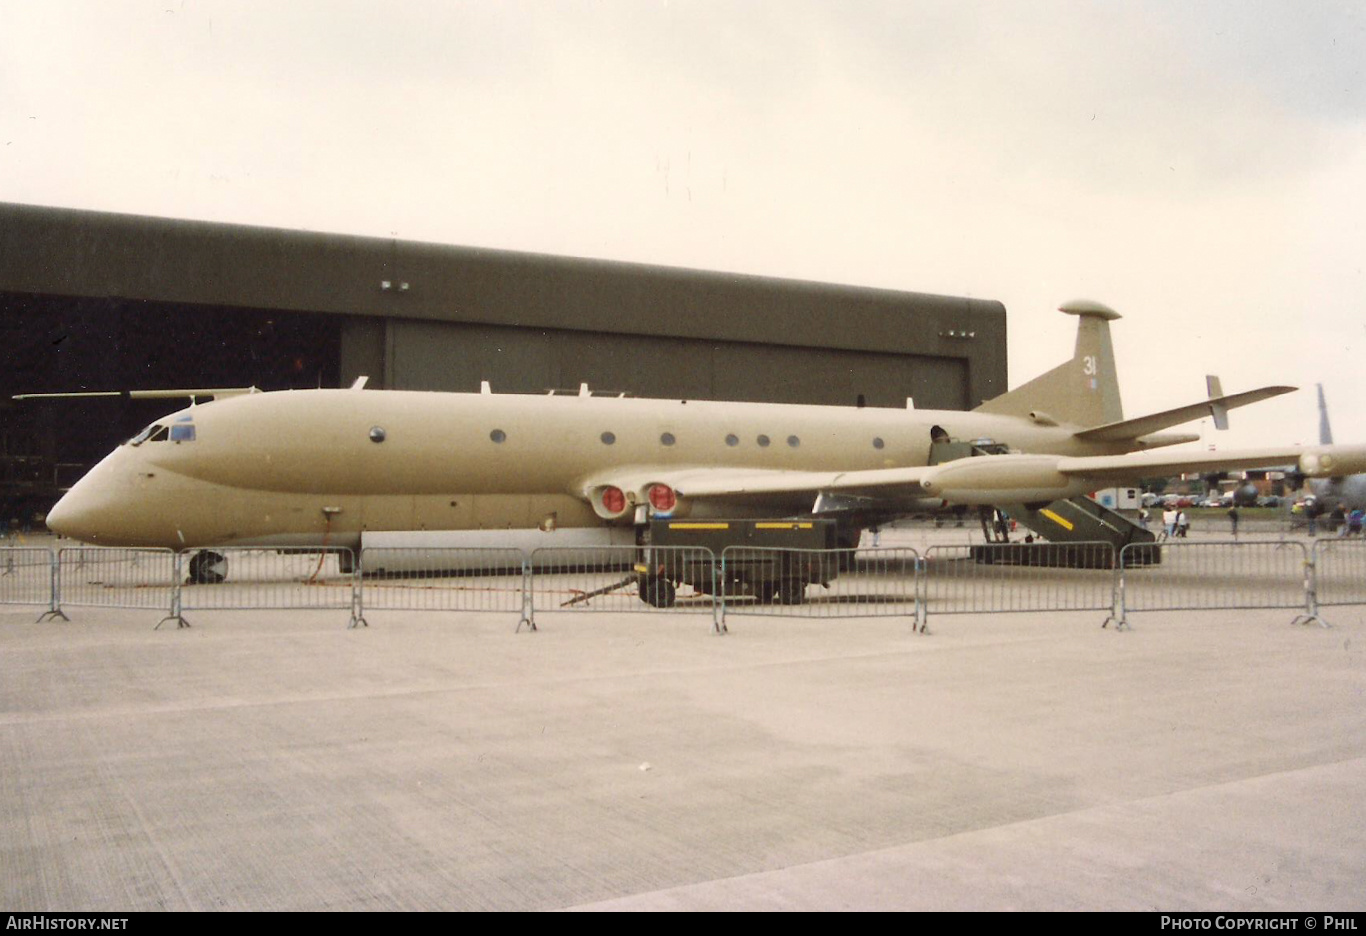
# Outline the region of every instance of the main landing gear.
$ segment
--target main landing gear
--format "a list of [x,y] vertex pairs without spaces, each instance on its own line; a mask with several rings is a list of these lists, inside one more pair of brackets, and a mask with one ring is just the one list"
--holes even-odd
[[751,583],[752,592],[760,604],[799,605],[804,603],[806,583],[803,579],[795,577],[785,577],[780,579],[764,580]]

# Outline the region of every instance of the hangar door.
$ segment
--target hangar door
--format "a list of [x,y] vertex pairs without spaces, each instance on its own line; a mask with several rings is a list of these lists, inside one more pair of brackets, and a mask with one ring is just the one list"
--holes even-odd
[[633,396],[850,405],[903,407],[909,395],[919,408],[966,409],[968,404],[968,373],[965,359],[779,345],[766,345],[463,324],[390,320],[386,353],[386,385],[393,388],[475,392],[485,379],[499,392],[543,392],[548,389],[575,390],[582,382],[599,392],[627,392]]

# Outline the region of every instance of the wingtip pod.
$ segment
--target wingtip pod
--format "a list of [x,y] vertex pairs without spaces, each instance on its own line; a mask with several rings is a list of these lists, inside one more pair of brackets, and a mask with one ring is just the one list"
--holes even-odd
[[1298,465],[1300,472],[1309,477],[1335,477],[1366,472],[1366,445],[1330,445],[1316,447],[1305,451],[1298,459]]
[[980,458],[966,458],[946,463],[931,470],[920,480],[920,487],[927,493],[948,503],[974,505],[1043,501],[1050,501],[1084,492],[1085,482],[1068,476],[1059,470],[1057,456],[1012,454]]

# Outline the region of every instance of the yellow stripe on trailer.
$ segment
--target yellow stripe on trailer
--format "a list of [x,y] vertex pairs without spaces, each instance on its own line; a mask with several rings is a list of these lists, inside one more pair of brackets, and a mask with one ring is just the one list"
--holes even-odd
[[674,530],[728,530],[731,524],[725,523],[682,522],[673,523],[669,523],[669,529]]
[[1045,508],[1040,513],[1060,526],[1069,531],[1074,530],[1074,524],[1052,511]]
[[755,522],[755,529],[769,530],[769,529],[792,530],[797,529],[808,530],[813,528],[813,524],[809,522]]

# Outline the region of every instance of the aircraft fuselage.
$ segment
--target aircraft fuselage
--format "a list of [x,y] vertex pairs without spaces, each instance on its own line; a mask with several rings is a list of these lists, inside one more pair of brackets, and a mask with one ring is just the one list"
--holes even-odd
[[[1133,446],[1078,442],[1072,426],[1045,426],[1017,416],[964,412],[598,397],[345,390],[307,390],[241,395],[186,408],[155,423],[165,431],[119,446],[69,492],[49,516],[49,525],[63,534],[95,544],[187,548],[210,545],[357,545],[362,531],[528,528],[548,522],[567,527],[604,526],[584,496],[585,479],[687,467],[842,471],[926,465],[934,425],[960,440],[989,439],[1032,454],[1097,455],[1126,451]],[[750,514],[809,512],[813,499],[807,494],[756,498],[747,508]],[[705,502],[688,507],[706,513]]]

